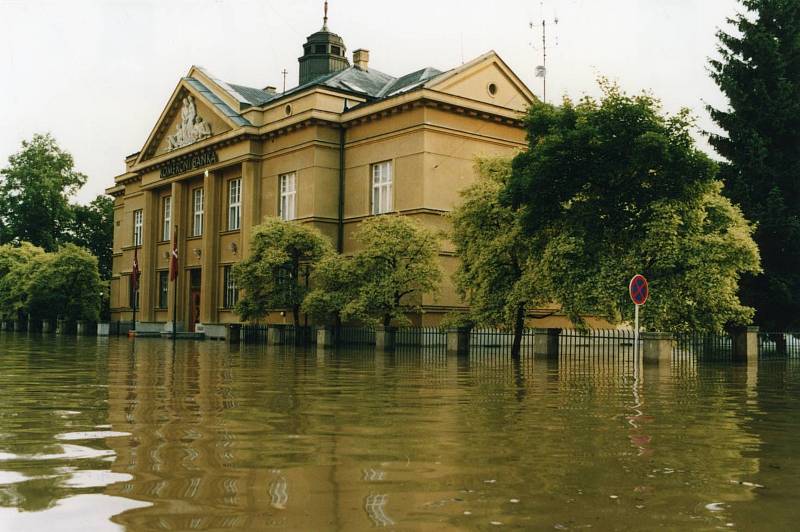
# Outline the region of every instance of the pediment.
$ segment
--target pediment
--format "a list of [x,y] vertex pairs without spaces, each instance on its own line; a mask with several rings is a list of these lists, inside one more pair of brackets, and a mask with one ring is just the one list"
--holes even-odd
[[[221,101],[209,101],[209,95],[214,95],[195,79],[185,77],[178,85],[141,151],[138,163],[206,140],[229,131],[237,126],[219,108]],[[202,87],[202,91],[197,90],[196,86]]]
[[530,90],[494,52],[490,52],[462,66],[431,80],[425,87],[441,92],[475,100],[485,103],[513,109],[523,112],[535,101],[535,97]]

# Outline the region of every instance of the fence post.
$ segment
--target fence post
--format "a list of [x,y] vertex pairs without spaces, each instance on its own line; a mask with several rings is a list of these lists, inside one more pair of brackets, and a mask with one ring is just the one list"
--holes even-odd
[[559,355],[559,336],[562,330],[558,328],[548,328],[546,329],[534,329],[534,355],[542,355],[548,358],[557,358]]
[[380,326],[375,328],[376,348],[379,350],[388,351],[392,351],[395,349],[396,333],[397,329],[394,327],[386,327]]
[[758,360],[758,336],[759,328],[755,326],[748,326],[736,328],[732,331],[732,357],[735,362],[754,362]]
[[241,324],[237,323],[232,323],[228,325],[227,336],[228,343],[233,344],[237,344],[241,342]]
[[467,355],[469,351],[470,337],[470,333],[471,329],[468,327],[459,327],[457,328],[451,328],[446,330],[446,338],[447,354],[455,354],[460,356]]
[[674,338],[671,333],[659,332],[643,332],[639,335],[642,341],[642,357],[644,363],[654,365],[663,365],[667,366],[671,364]]
[[280,345],[283,341],[283,334],[282,334],[284,326],[279,324],[269,324],[267,331],[267,345]]
[[334,332],[332,327],[328,326],[318,326],[316,330],[316,336],[317,348],[328,348],[334,346]]

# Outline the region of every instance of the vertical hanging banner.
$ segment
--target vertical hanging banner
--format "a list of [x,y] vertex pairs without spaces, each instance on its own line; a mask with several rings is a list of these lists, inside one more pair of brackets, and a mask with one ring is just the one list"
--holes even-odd
[[629,294],[635,306],[635,327],[634,350],[634,357],[638,357],[639,343],[639,307],[645,304],[649,296],[649,286],[648,282],[644,276],[640,274],[636,274],[631,280],[629,284]]

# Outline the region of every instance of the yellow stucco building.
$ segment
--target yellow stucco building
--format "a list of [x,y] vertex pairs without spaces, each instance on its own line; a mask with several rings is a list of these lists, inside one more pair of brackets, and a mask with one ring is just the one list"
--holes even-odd
[[[239,320],[232,308],[239,294],[230,278],[230,267],[248,255],[248,234],[266,216],[277,216],[318,227],[345,255],[355,250],[351,235],[364,218],[387,212],[413,217],[431,228],[444,228],[443,215],[459,202],[459,191],[475,180],[474,161],[477,156],[512,155],[527,145],[521,115],[535,97],[494,51],[445,72],[427,67],[397,78],[373,69],[368,50],[356,49],[350,63],[343,39],[327,29],[327,22],[303,44],[298,86],[282,93],[271,87],[259,89],[224,82],[196,65],[180,80],[141,150],[125,158],[125,170],[106,192],[115,198],[113,278],[111,288],[112,320],[132,319],[131,271],[136,247],[141,274],[137,308],[137,329],[157,331],[171,326],[174,287],[168,276],[172,235],[178,225],[179,272],[176,314],[180,330],[219,330],[221,325]],[[424,314],[412,318],[418,324],[436,324],[446,312],[462,306],[449,278],[456,265],[451,244],[443,241],[440,256],[445,279],[438,298],[424,297]],[[284,321],[278,312],[269,321]]]

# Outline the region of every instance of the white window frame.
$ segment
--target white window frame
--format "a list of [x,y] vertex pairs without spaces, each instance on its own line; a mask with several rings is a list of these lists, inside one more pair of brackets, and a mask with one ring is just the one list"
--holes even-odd
[[143,229],[143,211],[140,209],[133,211],[133,246],[137,247],[142,245]]
[[376,163],[371,166],[371,213],[374,215],[384,214],[393,211],[393,184],[392,161],[385,161]]
[[228,230],[236,230],[240,229],[241,205],[241,178],[238,178],[232,179],[228,182]]
[[172,211],[171,206],[171,196],[165,196],[163,199],[163,216],[162,237],[162,241],[169,241],[171,238],[171,217]]
[[279,217],[286,221],[290,221],[296,219],[296,213],[297,181],[295,172],[279,175]]
[[192,190],[193,218],[192,237],[202,236],[203,232],[204,216],[204,189],[200,187]]
[[223,281],[224,285],[223,304],[223,308],[229,309],[234,308],[238,300],[238,289],[232,274],[232,266],[226,265],[223,269]]

